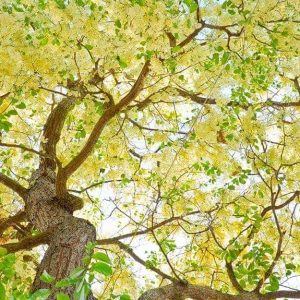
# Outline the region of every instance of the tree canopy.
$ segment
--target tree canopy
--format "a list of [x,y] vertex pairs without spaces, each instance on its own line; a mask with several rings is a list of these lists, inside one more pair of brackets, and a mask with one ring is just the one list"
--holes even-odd
[[0,4],[0,223],[0,299],[118,299],[122,300],[179,299],[253,299],[300,298],[299,282],[300,270],[300,215],[299,206],[300,184],[300,2],[296,0],[119,0],[2,0]]

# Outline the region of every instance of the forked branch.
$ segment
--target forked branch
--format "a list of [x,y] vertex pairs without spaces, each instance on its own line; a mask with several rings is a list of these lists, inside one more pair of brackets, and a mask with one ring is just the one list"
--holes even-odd
[[66,182],[69,176],[71,175],[78,169],[91,153],[101,134],[107,123],[118,113],[137,97],[143,87],[145,79],[150,70],[150,61],[146,61],[135,83],[131,89],[125,97],[121,99],[118,104],[109,106],[104,112],[94,127],[87,141],[81,150],[74,159],[69,162],[65,167],[59,170],[58,177],[58,182],[61,184],[57,187],[58,189],[58,194],[65,193],[66,187]]

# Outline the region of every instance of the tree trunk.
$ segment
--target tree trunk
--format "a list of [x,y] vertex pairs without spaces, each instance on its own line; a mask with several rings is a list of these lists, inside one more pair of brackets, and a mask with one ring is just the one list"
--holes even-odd
[[[85,247],[88,242],[94,242],[96,239],[96,232],[94,226],[86,220],[74,217],[71,211],[64,207],[56,197],[55,180],[55,174],[48,170],[47,174],[43,174],[39,171],[36,172],[32,181],[25,207],[28,218],[38,230],[50,232],[49,246],[37,270],[36,276],[32,287],[32,291],[42,288],[49,288],[57,292],[58,290],[54,288],[55,281],[51,284],[42,282],[40,279],[41,274],[45,271],[56,278],[56,282],[68,276],[73,269],[83,265],[82,260],[86,255]],[[69,295],[71,299],[74,291],[74,286],[62,288],[59,291]],[[56,299],[54,294],[48,299]],[[89,299],[94,299],[90,294]]]

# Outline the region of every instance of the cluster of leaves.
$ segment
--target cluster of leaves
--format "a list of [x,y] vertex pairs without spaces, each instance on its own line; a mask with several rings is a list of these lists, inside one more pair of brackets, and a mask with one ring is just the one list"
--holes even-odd
[[13,254],[7,254],[7,250],[4,248],[0,247],[0,297],[1,299],[5,299],[6,295],[5,285],[12,279],[15,273],[14,266],[15,260],[15,255]]
[[16,270],[17,263],[19,258],[17,258],[15,253],[8,253],[5,248],[0,247],[0,299],[8,299],[27,300],[31,297],[27,287],[28,287],[28,284],[31,284],[32,280],[30,277],[25,277],[24,274],[19,274]]
[[[273,248],[271,246],[264,243],[260,243],[258,244],[254,244],[251,248],[243,257],[243,261],[237,264],[235,271],[236,276],[240,283],[243,288],[256,285],[260,278],[260,274],[262,270],[267,271],[271,263],[271,259],[274,252]],[[271,291],[276,291],[279,287],[279,283],[276,289],[272,286],[273,290]]]

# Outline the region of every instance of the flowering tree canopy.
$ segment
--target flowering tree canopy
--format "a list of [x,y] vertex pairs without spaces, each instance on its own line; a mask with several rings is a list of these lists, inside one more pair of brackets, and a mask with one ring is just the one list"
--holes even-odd
[[118,299],[122,300],[189,299],[203,300],[300,298],[300,292],[294,284],[300,276],[300,215],[299,206],[300,184],[300,2],[296,0],[120,0],[2,0],[0,6],[0,208],[0,299]]

